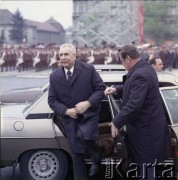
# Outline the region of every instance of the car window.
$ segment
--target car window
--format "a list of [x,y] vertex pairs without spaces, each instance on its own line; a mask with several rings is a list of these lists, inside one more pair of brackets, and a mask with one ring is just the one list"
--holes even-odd
[[104,98],[101,103],[100,115],[99,122],[100,123],[104,123],[113,121],[112,120],[112,118],[110,109],[109,104],[107,98]]
[[172,124],[178,124],[178,87],[174,87],[176,88],[167,88],[167,89],[165,88],[161,89],[161,92],[163,100],[165,103],[165,105],[166,107],[171,120]]
[[118,114],[120,113],[121,108],[121,104],[122,100],[117,97],[117,95],[110,95],[112,94],[108,95],[108,99],[110,107],[111,113],[113,118]]
[[[102,123],[111,122],[114,116],[120,112],[121,104],[121,100],[116,97],[118,96],[109,95],[109,98],[107,97],[104,98],[101,103],[100,115],[100,119],[99,123]],[[111,107],[112,105],[112,109]]]

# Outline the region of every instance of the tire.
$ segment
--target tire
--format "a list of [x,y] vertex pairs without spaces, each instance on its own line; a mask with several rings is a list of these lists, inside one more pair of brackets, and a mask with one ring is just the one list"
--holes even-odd
[[24,180],[64,180],[67,174],[68,168],[68,161],[66,156],[65,153],[59,150],[40,150],[36,151],[31,151],[26,153],[21,157],[19,165],[21,175]]

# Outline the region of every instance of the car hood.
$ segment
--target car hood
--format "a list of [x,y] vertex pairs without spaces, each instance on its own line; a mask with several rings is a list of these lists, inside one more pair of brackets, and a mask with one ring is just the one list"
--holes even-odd
[[18,88],[11,90],[7,91],[1,94],[14,92],[20,91],[29,90],[37,90],[42,88],[40,87],[27,87],[23,88]]
[[16,104],[14,105],[1,105],[1,118],[19,118],[24,117],[23,112],[24,108],[28,106],[30,104]]

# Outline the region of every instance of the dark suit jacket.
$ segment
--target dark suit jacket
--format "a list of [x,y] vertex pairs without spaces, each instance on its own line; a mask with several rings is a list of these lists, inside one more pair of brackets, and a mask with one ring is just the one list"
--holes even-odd
[[[54,112],[63,119],[64,125],[71,149],[75,152],[81,153],[84,152],[83,140],[81,139],[83,138],[87,140],[96,140],[98,137],[98,129],[97,127],[99,119],[99,110],[100,110],[99,106],[100,102],[104,95],[105,86],[101,78],[92,65],[80,62],[76,60],[74,67],[74,73],[73,71],[71,86],[67,81],[63,67],[61,66],[54,72],[50,76],[50,83],[48,101],[49,105]],[[76,120],[69,117],[65,115],[67,108],[72,108],[78,103],[82,101],[86,101],[87,99],[92,105],[83,115],[83,116]]]
[[156,160],[161,161],[169,157],[170,154],[169,143],[168,127],[164,111],[160,94],[159,89],[158,79],[154,69],[145,61],[141,60],[136,64],[128,74],[124,78],[124,83],[123,88],[118,86],[117,88],[118,94],[122,91],[122,99],[123,107],[121,113],[113,119],[114,124],[120,129],[123,125],[126,125],[130,150],[130,154],[133,161],[139,163],[153,162]]

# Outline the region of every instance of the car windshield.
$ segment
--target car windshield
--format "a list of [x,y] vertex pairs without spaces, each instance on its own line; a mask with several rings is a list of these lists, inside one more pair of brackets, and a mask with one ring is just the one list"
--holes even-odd
[[168,110],[169,115],[173,124],[178,124],[178,88],[177,87],[175,88],[162,89],[161,91],[163,99],[165,102],[165,104]]

